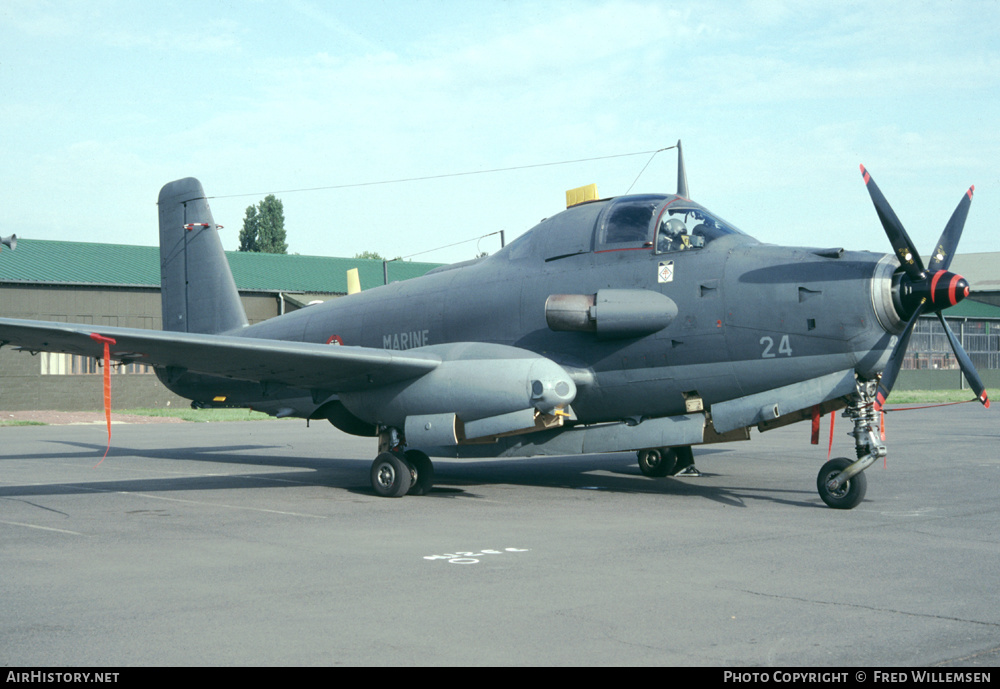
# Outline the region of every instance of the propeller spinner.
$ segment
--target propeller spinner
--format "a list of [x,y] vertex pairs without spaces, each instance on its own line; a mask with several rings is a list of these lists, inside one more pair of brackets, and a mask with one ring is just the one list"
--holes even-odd
[[950,328],[941,312],[968,296],[970,291],[969,283],[962,277],[947,270],[950,265],[962,232],[971,202],[974,186],[965,193],[942,233],[928,266],[924,266],[919,254],[898,218],[866,169],[862,164],[860,169],[879,218],[904,272],[899,284],[899,294],[905,317],[909,314],[909,319],[893,350],[878,384],[876,408],[882,408],[898,376],[910,337],[918,319],[924,312],[936,313],[944,329],[964,375],[980,402],[988,409],[989,399],[983,383],[969,357]]

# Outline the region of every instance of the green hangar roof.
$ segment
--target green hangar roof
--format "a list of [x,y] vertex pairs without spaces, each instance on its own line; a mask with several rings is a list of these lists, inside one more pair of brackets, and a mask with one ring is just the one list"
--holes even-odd
[[[160,287],[159,248],[155,247],[29,239],[19,239],[15,251],[3,250],[0,254],[0,283],[134,287]],[[346,271],[358,267],[362,290],[383,284],[383,264],[381,260],[270,254],[246,252],[226,252],[237,287],[243,291],[327,293],[347,293]],[[419,262],[393,261],[388,263],[389,281],[401,281],[422,275],[441,264]]]

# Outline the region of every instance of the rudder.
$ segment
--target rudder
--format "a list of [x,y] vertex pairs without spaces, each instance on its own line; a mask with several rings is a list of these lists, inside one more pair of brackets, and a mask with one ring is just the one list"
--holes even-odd
[[192,177],[167,183],[161,190],[158,199],[159,213],[162,321],[164,330],[197,333],[220,333],[246,327],[248,322],[201,183]]

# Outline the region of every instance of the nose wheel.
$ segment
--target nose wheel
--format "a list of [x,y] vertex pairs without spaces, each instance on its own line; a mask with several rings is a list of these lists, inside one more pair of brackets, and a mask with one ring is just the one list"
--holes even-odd
[[817,488],[821,498],[828,506],[837,509],[852,509],[864,499],[867,488],[867,476],[863,473],[858,473],[838,486],[836,480],[853,462],[846,458],[841,457],[830,460],[823,465],[817,477]]

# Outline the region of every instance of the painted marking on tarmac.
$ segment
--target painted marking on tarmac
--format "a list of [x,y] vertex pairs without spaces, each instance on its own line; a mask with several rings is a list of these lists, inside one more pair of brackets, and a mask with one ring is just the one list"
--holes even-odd
[[440,555],[436,555],[424,556],[423,559],[431,561],[438,560],[446,560],[451,564],[476,564],[480,562],[480,558],[490,555],[498,555],[506,553],[512,553],[527,552],[531,549],[506,548],[502,550],[490,549],[483,549],[479,551],[457,551],[454,553],[447,553]]
[[38,485],[52,485],[75,488],[95,492],[132,496],[198,505],[273,514],[319,519],[327,519],[327,515],[319,515],[252,507],[179,498],[168,497],[132,491],[121,491],[87,487],[78,485],[68,486],[64,484],[34,484]]
[[252,507],[202,501],[178,498],[174,498],[143,493],[124,491],[102,491],[104,492],[115,493],[123,495],[136,496],[153,499],[214,507],[221,507],[230,509],[243,510],[266,513],[319,519],[327,519],[328,517],[324,515],[317,515]]
[[10,525],[55,532],[72,535],[83,536],[86,534],[73,531],[25,523],[1,520],[0,519],[0,524]]

